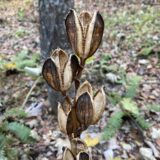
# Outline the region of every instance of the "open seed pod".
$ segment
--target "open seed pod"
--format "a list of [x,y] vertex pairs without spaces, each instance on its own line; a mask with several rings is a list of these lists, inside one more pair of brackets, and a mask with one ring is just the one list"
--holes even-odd
[[80,152],[77,156],[77,160],[91,160],[91,159],[88,153],[84,152]]
[[79,152],[77,156],[74,155],[70,149],[66,148],[63,154],[63,156],[62,160],[91,160],[91,159],[88,153],[84,151]]
[[67,120],[66,128],[67,134],[69,137],[79,137],[82,131],[81,127],[80,129],[80,124],[76,116],[75,109],[76,108],[72,108],[68,115]]
[[47,59],[44,63],[42,70],[42,74],[44,78],[51,87],[57,91],[67,91],[70,87],[72,82],[73,76],[73,72],[71,66],[71,57],[69,57],[67,53],[61,49],[55,49],[51,54],[50,58]]
[[74,81],[76,77],[77,78],[78,75],[81,70],[83,70],[83,66],[81,66],[79,60],[76,55],[72,55],[71,58],[71,65],[72,69],[73,77]]
[[81,135],[79,134],[83,131],[80,128],[80,124],[78,120],[77,119],[75,112],[75,109],[73,108],[71,109],[70,107],[70,110],[64,110],[61,104],[59,102],[58,107],[58,124],[61,131],[66,134],[70,137],[77,137]]
[[77,118],[80,123],[81,126],[83,130],[87,129],[87,128],[91,123],[92,125],[93,111],[93,101],[89,93],[87,92],[84,93],[80,96],[78,98],[76,102],[76,114]]
[[99,46],[100,45],[104,29],[104,22],[102,17],[99,12],[95,11],[93,15],[86,11],[83,12],[78,16],[75,10],[70,10],[69,14],[67,16],[65,21],[66,29],[69,39],[69,40],[74,51],[77,55],[79,57],[84,61],[85,60],[93,55]]
[[88,81],[84,81],[79,87],[76,94],[76,99],[77,101],[78,97],[80,97],[83,93],[88,92],[92,98],[93,94],[93,90],[91,85]]
[[76,112],[77,118],[80,122],[80,123],[84,130],[92,123],[93,109],[93,102],[92,98],[93,94],[92,87],[88,81],[85,81],[84,83],[80,85],[77,91],[76,98]]
[[106,98],[105,93],[103,88],[99,89],[101,90],[98,90],[93,99],[93,104],[94,102],[93,109],[93,115],[92,124],[98,123],[97,122],[97,120],[98,122],[101,116],[104,111],[106,103]]
[[86,143],[82,140],[79,138],[75,138],[71,140],[71,150],[72,152],[75,156],[79,154],[78,153],[83,151],[87,151],[88,148],[87,147]]
[[72,55],[71,58],[71,64],[73,76],[73,81],[74,79],[76,90],[79,86],[80,82],[79,81],[79,77],[80,77],[84,67],[81,65],[80,64],[79,60],[76,55]]
[[63,133],[67,133],[66,129],[67,121],[68,114],[70,111],[67,113],[63,110],[62,106],[59,102],[58,104],[58,124],[61,132],[62,130]]
[[62,102],[62,107],[66,115],[68,115],[71,109],[72,101],[72,99],[71,98],[67,96],[66,98],[65,96],[63,103]]
[[93,97],[93,93],[92,88],[89,82],[86,81],[80,85],[77,91],[76,98],[76,104],[75,106],[76,110],[76,114],[78,121],[82,124],[80,125],[86,127],[85,130],[89,125],[94,124],[99,120],[105,108],[106,101],[105,94],[103,88],[101,88]]
[[70,149],[66,148],[63,154],[63,156],[62,160],[76,160],[76,158],[73,154]]

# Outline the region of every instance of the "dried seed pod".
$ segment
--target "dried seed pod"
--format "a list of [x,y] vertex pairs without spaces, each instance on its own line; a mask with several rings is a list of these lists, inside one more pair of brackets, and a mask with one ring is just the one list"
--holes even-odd
[[78,97],[75,107],[76,105],[76,114],[77,118],[80,123],[83,130],[87,128],[92,122],[93,110],[93,102],[91,98],[91,97],[88,92],[83,93],[81,96]]
[[62,92],[66,91],[70,88],[72,81],[73,78],[72,77],[71,59],[71,57],[68,57],[68,54],[62,50],[61,49],[57,49],[52,52],[54,53],[51,53],[51,57],[47,59],[44,63],[43,67],[42,72],[44,78],[50,86],[54,89],[58,91],[62,91]]
[[72,55],[71,58],[71,66],[73,75],[73,79],[77,78],[78,75],[81,70],[83,70],[83,68],[80,64],[78,59],[76,55]]
[[78,97],[82,95],[83,93],[88,92],[91,96],[92,97],[93,96],[93,92],[91,84],[87,81],[86,81],[82,83],[79,87],[77,91],[76,98],[77,101]]
[[77,156],[77,160],[90,160],[90,157],[88,153],[84,152],[80,152]]
[[53,61],[49,58],[44,62],[44,63],[42,71],[42,74],[44,78],[51,87],[57,91],[60,89],[60,83],[59,79],[58,72],[55,62]]
[[99,12],[94,12],[93,16],[88,12],[86,11],[81,13],[79,17],[76,12],[73,10],[71,10],[67,16],[65,22],[67,33],[72,47],[75,52],[83,61],[93,55],[99,46],[100,45],[104,29],[104,22],[102,17]]
[[65,99],[64,99],[62,107],[66,115],[68,115],[71,109],[71,101],[70,103],[71,99],[69,97],[65,97]]
[[[100,118],[105,108],[106,101],[105,94],[103,88],[99,89],[93,99],[93,92],[91,84],[87,81],[86,81],[80,85],[77,91],[76,98],[76,111],[77,117],[81,124],[85,125],[86,128],[87,126],[88,125],[95,124]],[[90,117],[92,117],[92,122],[90,121]]]
[[81,132],[80,128],[80,124],[77,119],[76,113],[75,112],[75,108],[72,108],[68,115],[67,119],[66,130],[69,137],[79,137]]
[[72,153],[76,156],[79,152],[84,151],[85,151],[87,150],[87,146],[85,142],[82,140],[78,138],[75,138],[71,140],[71,149]]
[[63,156],[62,160],[76,160],[75,156],[73,154],[70,149],[66,148],[63,154]]
[[92,124],[95,124],[100,118],[103,113],[105,108],[106,100],[105,94],[103,88],[101,88],[96,94],[93,101],[94,101],[93,110],[93,117]]
[[62,132],[67,133],[66,128],[67,122],[67,118],[68,116],[64,111],[60,103],[58,103],[58,123],[59,127]]

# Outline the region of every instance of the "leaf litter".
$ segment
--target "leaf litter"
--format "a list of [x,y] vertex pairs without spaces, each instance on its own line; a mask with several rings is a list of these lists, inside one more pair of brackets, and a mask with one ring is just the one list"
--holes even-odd
[[[159,139],[160,125],[159,111],[160,99],[159,97],[160,93],[160,68],[159,55],[160,51],[158,46],[160,41],[160,25],[157,20],[159,7],[157,4],[153,5],[148,0],[148,3],[143,2],[139,3],[135,3],[131,1],[127,2],[106,2],[103,0],[92,2],[83,2],[76,0],[74,5],[78,10],[86,8],[89,4],[91,10],[96,9],[100,10],[104,16],[106,25],[102,45],[94,57],[88,61],[84,79],[86,78],[97,87],[103,84],[107,95],[116,94],[116,96],[107,98],[115,102],[107,101],[106,110],[101,120],[94,126],[88,129],[89,135],[85,137],[91,147],[93,159],[106,159],[110,156],[110,159],[141,159],[141,155],[145,160],[146,152],[151,155],[149,158],[155,159],[160,157],[160,137]],[[29,50],[27,56],[32,57],[33,54],[40,54],[38,30],[38,17],[37,6],[33,6],[31,0],[26,1],[29,5],[25,9],[24,3],[17,0],[14,2],[0,2],[0,7],[4,9],[0,11],[3,16],[0,22],[1,27],[0,38],[2,45],[0,52],[0,73],[1,77],[0,88],[0,111],[2,115],[6,109],[21,106],[26,96],[34,81],[34,77],[30,77],[20,68],[29,67],[27,62],[23,67],[16,67],[16,64],[13,60],[13,56],[25,50]],[[25,156],[34,158],[38,160],[43,159],[61,159],[63,146],[68,144],[66,137],[60,132],[57,123],[57,119],[51,113],[47,100],[47,92],[46,88],[41,81],[33,91],[26,105],[26,108],[31,108],[30,113],[31,116],[24,120],[24,123],[30,125],[34,134],[37,138],[38,142],[30,147],[30,154]],[[131,75],[132,73],[141,77],[139,88],[134,94],[134,100],[144,116],[146,120],[150,122],[151,126],[146,132],[144,132],[147,143],[143,141],[139,135],[137,128],[132,126],[127,122],[123,123],[113,140],[104,141],[99,138],[99,134],[108,122],[110,116],[114,111],[118,111],[119,106],[119,102],[124,95],[127,82],[126,77]],[[39,105],[44,105],[42,110],[34,108],[35,102]],[[27,16],[32,14],[33,12],[35,16]],[[110,81],[106,78],[110,75]],[[36,68],[39,64],[36,61]],[[137,109],[133,108],[137,114]],[[12,71],[16,68],[16,72]],[[117,99],[114,97],[120,97]]]

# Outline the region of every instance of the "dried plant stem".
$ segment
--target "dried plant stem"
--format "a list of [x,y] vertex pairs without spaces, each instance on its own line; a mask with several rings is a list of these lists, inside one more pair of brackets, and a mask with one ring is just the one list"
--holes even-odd
[[80,62],[80,64],[81,68],[79,70],[77,75],[74,80],[75,86],[75,92],[76,92],[80,84],[80,81],[79,80],[81,76],[85,65],[85,61],[81,59]]
[[129,116],[129,120],[130,120],[132,126],[134,126],[135,124],[135,126],[138,130],[138,132],[142,140],[144,141],[145,139],[143,131],[139,125],[132,116]]
[[36,86],[39,81],[41,77],[40,75],[33,84],[28,93],[22,105],[22,108],[24,108],[32,92]]

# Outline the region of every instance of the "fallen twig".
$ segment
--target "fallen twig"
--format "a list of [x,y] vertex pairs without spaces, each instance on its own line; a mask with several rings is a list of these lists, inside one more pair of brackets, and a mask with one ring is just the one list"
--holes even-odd
[[36,86],[39,81],[41,77],[40,75],[33,84],[28,93],[22,105],[22,108],[24,108],[29,98],[29,97]]

